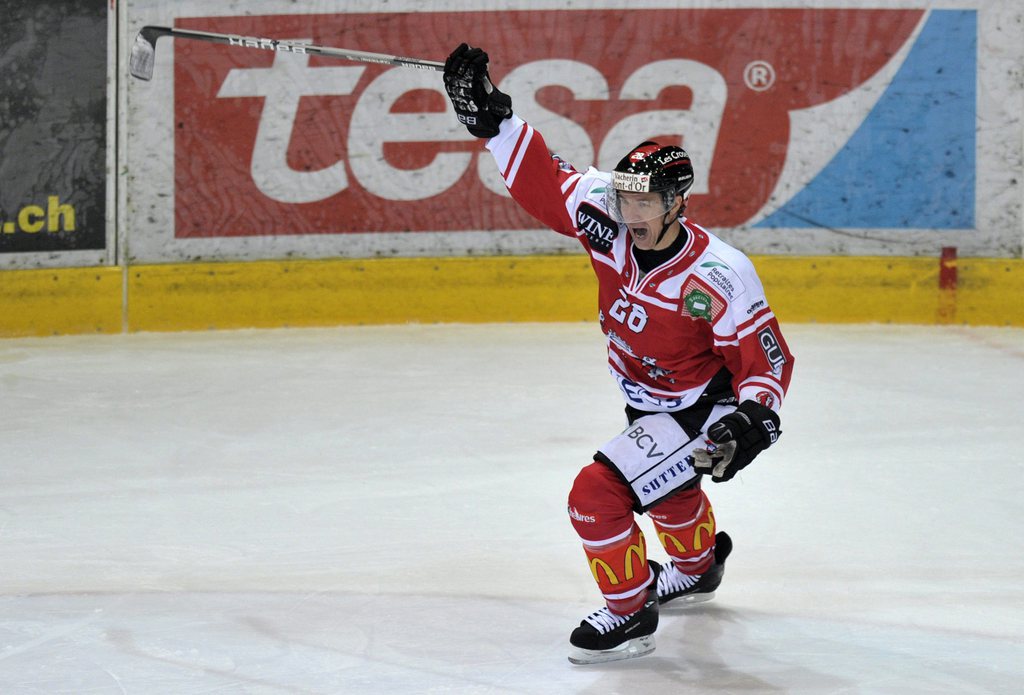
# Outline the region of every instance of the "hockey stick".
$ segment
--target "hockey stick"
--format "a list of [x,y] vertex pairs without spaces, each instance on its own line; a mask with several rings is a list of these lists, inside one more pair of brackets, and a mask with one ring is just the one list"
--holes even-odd
[[144,80],[150,80],[153,75],[157,40],[165,36],[200,40],[229,45],[283,52],[317,55],[349,60],[439,71],[444,69],[443,63],[412,58],[366,52],[272,39],[152,26],[144,26],[138,34],[132,47],[129,62],[130,73],[135,77]]

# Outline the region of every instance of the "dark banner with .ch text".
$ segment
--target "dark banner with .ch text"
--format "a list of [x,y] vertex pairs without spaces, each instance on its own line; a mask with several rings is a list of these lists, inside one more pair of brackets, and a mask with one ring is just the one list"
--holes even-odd
[[3,18],[3,39],[0,43],[0,253],[104,249],[106,241],[106,201],[107,0],[0,0],[0,14]]

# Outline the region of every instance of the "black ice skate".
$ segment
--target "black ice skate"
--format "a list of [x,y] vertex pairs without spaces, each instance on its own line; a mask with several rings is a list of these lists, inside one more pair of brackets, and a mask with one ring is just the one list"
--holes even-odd
[[655,650],[654,633],[658,625],[658,613],[659,603],[656,589],[661,568],[657,562],[648,561],[653,574],[644,605],[636,612],[627,616],[619,616],[604,607],[585,618],[570,636],[570,643],[576,649],[568,658],[572,664],[593,664],[639,657]]
[[674,606],[681,607],[708,601],[714,598],[716,590],[722,581],[725,561],[732,549],[732,539],[724,532],[719,532],[715,538],[714,563],[705,573],[697,575],[684,574],[669,562],[658,575],[657,590],[659,605],[674,601]]

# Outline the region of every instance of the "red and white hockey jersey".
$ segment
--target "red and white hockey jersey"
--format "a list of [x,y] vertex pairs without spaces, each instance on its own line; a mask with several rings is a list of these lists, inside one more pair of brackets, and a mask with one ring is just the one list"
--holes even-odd
[[604,197],[612,175],[592,168],[582,173],[549,151],[541,135],[516,115],[502,122],[499,134],[486,142],[513,197],[527,212],[560,234],[576,237],[587,252],[599,282],[599,318],[608,342],[609,367],[630,406],[647,412],[675,412],[694,405],[723,366],[732,376],[732,390],[739,401],[755,400],[778,411],[791,379],[793,360],[751,261],[742,253],[684,217],[679,218],[688,240],[676,256],[645,274],[637,265],[629,233],[609,216]]

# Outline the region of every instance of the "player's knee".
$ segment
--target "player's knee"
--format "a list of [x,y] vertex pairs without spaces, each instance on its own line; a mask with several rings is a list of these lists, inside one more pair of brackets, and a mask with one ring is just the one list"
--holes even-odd
[[604,538],[611,531],[629,527],[633,522],[633,500],[624,483],[606,466],[595,461],[581,470],[575,480],[568,497],[568,512],[572,523],[578,534],[585,539]]

